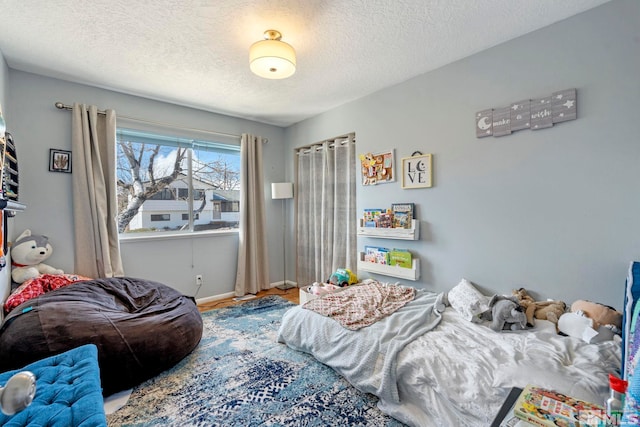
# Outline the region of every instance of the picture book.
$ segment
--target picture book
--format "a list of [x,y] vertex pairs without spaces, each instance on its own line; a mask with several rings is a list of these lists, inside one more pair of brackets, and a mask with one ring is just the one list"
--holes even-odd
[[405,268],[412,268],[412,253],[405,249],[399,249],[393,248],[389,253],[389,264],[393,266],[397,266]]
[[364,209],[364,223],[366,227],[377,227],[380,216],[384,211],[380,208],[372,208],[368,209]]
[[388,248],[369,246],[365,246],[364,255],[364,262],[370,262],[380,264],[389,265],[389,250]]
[[412,218],[410,214],[403,212],[396,212],[398,213],[394,213],[393,227],[396,228],[411,228],[411,222]]
[[415,219],[414,208],[414,203],[395,203],[391,205],[391,210],[393,214],[394,222],[394,228],[411,228],[411,223],[412,219]]
[[514,415],[520,419],[536,426],[555,427],[560,425],[568,427],[605,426],[607,419],[605,410],[602,406],[579,400],[552,390],[546,389],[528,384],[520,394],[514,408]]
[[383,228],[391,228],[393,225],[393,214],[389,213],[383,213],[379,216],[378,223],[378,227]]

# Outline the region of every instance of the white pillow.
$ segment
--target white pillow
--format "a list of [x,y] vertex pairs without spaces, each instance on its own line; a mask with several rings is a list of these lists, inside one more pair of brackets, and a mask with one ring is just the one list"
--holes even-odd
[[467,320],[472,322],[479,323],[480,321],[479,315],[490,309],[489,304],[489,298],[476,289],[471,282],[463,278],[460,283],[450,290],[447,295],[449,303],[453,308]]
[[563,333],[572,337],[579,338],[588,343],[596,343],[613,339],[614,333],[609,329],[601,325],[598,330],[593,329],[593,321],[589,318],[573,312],[569,312],[561,315],[558,321],[558,330]]

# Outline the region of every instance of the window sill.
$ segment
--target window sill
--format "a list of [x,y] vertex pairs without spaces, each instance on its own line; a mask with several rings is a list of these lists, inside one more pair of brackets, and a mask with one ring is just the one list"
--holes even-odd
[[232,230],[210,231],[188,232],[160,232],[142,233],[120,234],[119,239],[121,243],[134,242],[156,241],[163,240],[189,239],[204,238],[219,237],[233,235],[237,235],[239,230],[237,228]]

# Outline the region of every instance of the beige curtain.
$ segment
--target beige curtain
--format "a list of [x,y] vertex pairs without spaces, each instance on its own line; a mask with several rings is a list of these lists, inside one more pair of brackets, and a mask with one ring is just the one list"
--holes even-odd
[[263,138],[248,134],[242,134],[241,143],[241,164],[240,219],[238,263],[235,290],[236,297],[248,294],[256,294],[259,290],[269,289],[269,273],[268,269],[266,227],[263,182],[262,148]]
[[116,220],[117,214],[116,183],[116,115],[114,110],[108,110],[104,113],[99,113],[97,107],[77,103],[73,105],[72,120],[72,130],[73,206],[75,233],[75,260],[74,272],[89,277],[111,277],[124,275],[120,253]]

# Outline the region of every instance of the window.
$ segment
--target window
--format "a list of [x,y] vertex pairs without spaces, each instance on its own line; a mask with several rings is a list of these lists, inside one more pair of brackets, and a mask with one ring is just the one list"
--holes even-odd
[[121,233],[222,230],[237,228],[239,220],[240,148],[237,144],[192,139],[185,137],[158,134],[119,127],[117,134],[118,226]]
[[175,200],[175,198],[174,194],[170,189],[166,188],[165,188],[160,191],[156,193],[149,197],[149,200]]
[[[187,200],[188,198],[188,188],[179,188],[178,191],[178,199],[183,200]],[[194,188],[193,192],[193,196],[194,200],[199,200],[205,197],[205,191],[201,190],[195,190]]]

